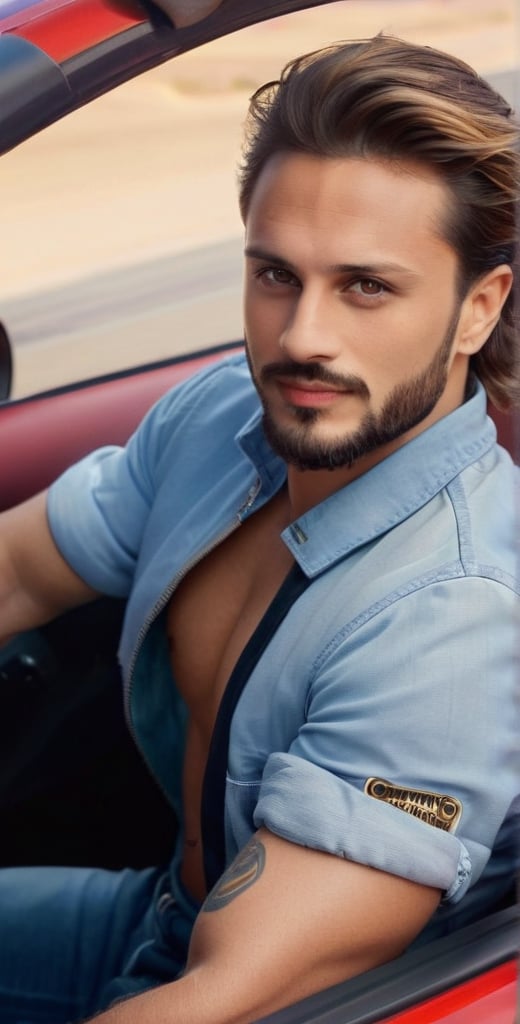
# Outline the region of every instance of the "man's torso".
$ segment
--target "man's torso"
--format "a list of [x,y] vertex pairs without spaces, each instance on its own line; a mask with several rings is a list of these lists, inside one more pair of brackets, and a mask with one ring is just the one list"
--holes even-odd
[[188,709],[182,791],[183,797],[184,839],[182,878],[190,893],[200,900],[205,896],[200,815],[201,793],[208,752],[218,707],[233,668],[291,567],[293,558],[279,536],[290,520],[288,498],[284,489],[195,566],[181,582],[170,603],[167,615],[167,633],[173,677]]
[[[120,651],[131,725],[146,758],[182,820],[178,782],[185,751],[186,717],[200,743],[190,762],[194,788],[187,803],[197,830],[202,776],[217,707],[232,667],[245,646],[255,651],[226,692],[225,710],[236,679],[242,687],[225,736],[219,714],[202,799],[204,836],[221,844],[212,859],[225,866],[261,825],[293,841],[367,863],[461,895],[478,874],[517,784],[514,697],[518,687],[514,664],[516,569],[515,471],[496,445],[482,393],[345,489],[292,523],[283,535],[284,555],[269,568],[265,554],[285,523],[283,517],[264,532],[259,528],[286,474],[266,444],[245,366],[236,358],[185,385],[158,405],[126,450],[105,450],[72,471],[50,491],[50,520],[60,549],[73,567],[96,589],[130,596]],[[459,796],[465,806],[457,835],[449,835],[366,795],[365,784],[371,775],[386,779],[395,787]],[[293,557],[309,586],[261,648],[247,642],[287,572]],[[169,661],[163,612],[175,591],[170,628],[179,662]],[[200,859],[190,888],[200,890]],[[86,505],[85,477],[96,482]],[[217,802],[211,781],[220,778]]]

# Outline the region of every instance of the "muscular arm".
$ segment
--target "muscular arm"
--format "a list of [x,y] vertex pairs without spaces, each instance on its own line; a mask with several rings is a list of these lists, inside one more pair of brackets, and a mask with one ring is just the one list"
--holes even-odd
[[0,515],[0,644],[6,642],[11,635],[40,624],[68,609],[91,600],[97,595],[70,568],[57,549],[48,526],[46,510],[46,494],[44,493]]
[[97,1018],[98,1024],[206,1024],[246,1024],[321,989],[396,957],[410,942],[434,912],[440,896],[437,891],[335,856],[296,846],[262,829],[249,843],[206,900],[195,924],[186,973],[180,980],[124,1002]]

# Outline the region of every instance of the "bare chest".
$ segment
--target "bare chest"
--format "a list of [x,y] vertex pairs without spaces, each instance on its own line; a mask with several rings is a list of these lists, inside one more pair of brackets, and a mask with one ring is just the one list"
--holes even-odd
[[172,672],[188,711],[182,786],[184,810],[184,845],[182,863],[182,878],[189,891],[200,900],[205,894],[200,809],[202,787],[210,742],[220,701],[235,665],[292,565],[292,557],[279,536],[290,517],[286,495],[281,494],[248,520],[189,572],[174,594],[168,610],[167,629]]
[[190,571],[177,590],[168,609],[167,628],[172,670],[178,687],[187,706],[190,718],[195,722],[199,731],[209,740],[222,694],[236,663],[292,565],[292,557],[279,537],[286,522],[287,512],[284,498],[277,498],[249,520]]

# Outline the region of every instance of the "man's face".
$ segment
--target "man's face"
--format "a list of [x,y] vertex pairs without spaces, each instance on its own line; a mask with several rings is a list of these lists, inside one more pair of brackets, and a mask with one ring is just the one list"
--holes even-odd
[[264,168],[256,184],[246,222],[245,329],[251,370],[264,407],[266,432],[276,451],[300,469],[332,469],[370,458],[370,465],[461,403],[468,361],[457,353],[457,256],[439,233],[448,198],[445,186],[434,174],[415,165],[351,158],[323,158],[302,154],[276,154]]

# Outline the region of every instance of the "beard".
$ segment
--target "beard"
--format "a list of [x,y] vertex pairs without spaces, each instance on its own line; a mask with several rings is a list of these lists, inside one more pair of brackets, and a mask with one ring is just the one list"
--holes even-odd
[[396,385],[386,398],[382,408],[378,413],[367,411],[356,430],[335,439],[319,439],[312,428],[327,414],[319,408],[291,406],[294,422],[290,425],[280,425],[273,415],[262,386],[272,378],[279,376],[308,381],[319,381],[365,399],[369,398],[369,389],[361,377],[337,375],[320,363],[277,362],[266,365],[260,372],[260,379],[256,378],[246,344],[246,350],[249,367],[263,406],[263,424],[265,434],[272,448],[285,462],[303,470],[333,470],[352,466],[357,460],[394,441],[412,429],[430,414],[443,394],[447,382],[450,356],[459,318],[459,309],[450,321],[446,335],[430,363],[421,373]]

